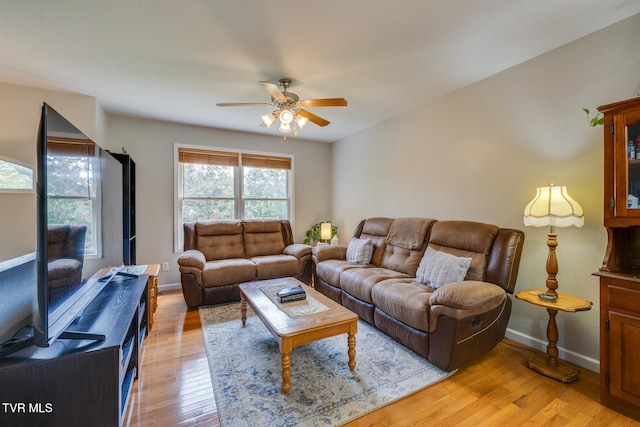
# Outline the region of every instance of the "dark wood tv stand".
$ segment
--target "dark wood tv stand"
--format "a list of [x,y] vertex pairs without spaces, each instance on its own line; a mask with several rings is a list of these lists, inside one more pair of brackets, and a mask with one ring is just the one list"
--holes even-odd
[[142,275],[137,278],[120,279],[110,282],[68,330],[105,335],[105,341],[96,344],[89,341],[58,339],[48,348],[30,347],[0,360],[0,425],[23,426],[45,425],[50,426],[121,426],[133,382],[138,377],[142,354],[142,343],[148,331],[148,275]]

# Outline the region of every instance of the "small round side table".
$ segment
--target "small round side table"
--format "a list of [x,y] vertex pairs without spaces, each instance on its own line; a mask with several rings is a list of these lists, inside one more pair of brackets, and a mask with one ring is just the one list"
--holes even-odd
[[542,355],[533,356],[529,359],[528,366],[532,369],[542,374],[563,382],[571,382],[578,379],[580,371],[573,366],[559,359],[557,346],[558,336],[558,330],[555,318],[558,311],[571,312],[591,310],[592,302],[575,296],[561,293],[557,293],[558,299],[552,302],[544,301],[537,296],[541,293],[545,293],[547,290],[525,290],[516,294],[516,298],[541,307],[545,307],[549,315],[549,321],[547,327],[547,337],[548,341],[546,357]]

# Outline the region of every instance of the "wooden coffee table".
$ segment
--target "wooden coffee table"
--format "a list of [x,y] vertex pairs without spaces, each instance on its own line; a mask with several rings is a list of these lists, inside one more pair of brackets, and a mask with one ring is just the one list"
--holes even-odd
[[[250,306],[278,342],[281,354],[282,374],[282,389],[285,395],[289,394],[290,387],[291,361],[290,352],[295,347],[344,333],[348,334],[348,347],[349,367],[352,373],[355,368],[357,322],[359,316],[332,300],[293,278],[278,279],[252,282],[240,285],[242,325],[246,324],[247,303]],[[272,292],[274,287],[288,288],[299,285],[303,287],[307,295],[307,302],[320,309],[311,312],[292,316],[290,311],[294,304],[302,305],[306,302],[296,302],[280,304],[267,294]]]

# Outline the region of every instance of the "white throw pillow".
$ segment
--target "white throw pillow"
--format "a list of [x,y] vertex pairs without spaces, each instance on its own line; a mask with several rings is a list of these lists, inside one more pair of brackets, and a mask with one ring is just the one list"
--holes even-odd
[[442,251],[437,251],[430,247],[428,247],[421,261],[416,274],[416,280],[429,286],[436,289],[445,284],[463,281],[470,266],[471,258],[458,257]]
[[371,239],[360,239],[353,237],[348,245],[346,255],[347,260],[359,264],[370,264],[373,253],[373,245]]

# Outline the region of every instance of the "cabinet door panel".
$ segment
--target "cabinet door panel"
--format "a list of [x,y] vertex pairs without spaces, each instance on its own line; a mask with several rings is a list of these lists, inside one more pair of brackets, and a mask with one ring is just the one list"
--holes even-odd
[[616,174],[615,180],[616,192],[615,210],[616,216],[627,217],[640,217],[640,110],[614,115],[613,119]]
[[610,391],[611,395],[621,398],[637,406],[640,406],[640,371],[640,364],[638,360],[640,353],[640,317],[609,311],[610,331],[610,346],[609,350],[610,368]]

